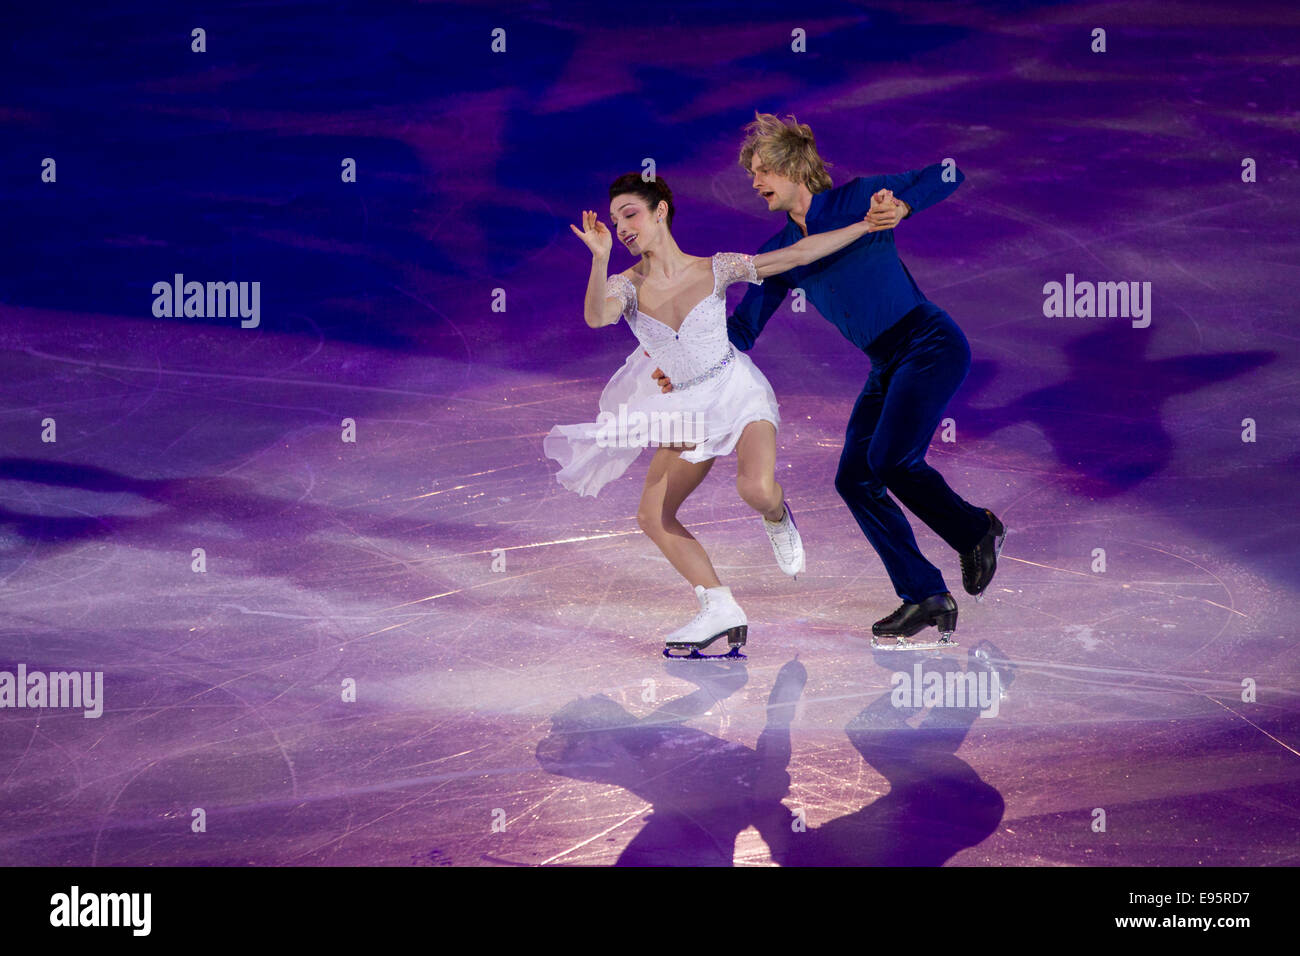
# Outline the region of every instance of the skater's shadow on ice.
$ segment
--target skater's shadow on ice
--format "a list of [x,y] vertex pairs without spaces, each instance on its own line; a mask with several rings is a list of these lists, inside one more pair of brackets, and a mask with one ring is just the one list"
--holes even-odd
[[[869,765],[889,782],[889,792],[858,811],[805,830],[784,800],[789,794],[790,724],[806,680],[806,669],[795,659],[780,669],[768,701],[766,726],[753,750],[684,725],[745,685],[747,674],[742,663],[673,664],[674,672],[699,684],[700,690],[662,705],[654,714],[640,720],[606,696],[574,700],[552,717],[552,731],[537,747],[537,759],[550,774],[620,786],[653,805],[645,825],[620,855],[617,865],[732,865],[738,833],[755,826],[779,864],[798,866],[936,866],[994,834],[1005,810],[1002,796],[955,754],[982,712],[991,710],[988,696],[967,706],[920,706],[887,692],[857,715],[845,728],[850,740]],[[986,641],[971,651],[966,668],[948,654],[922,659],[917,652],[877,652],[875,660],[885,668],[946,686],[960,675],[973,673],[1001,701],[1015,676],[1007,660]]]
[[645,825],[620,855],[616,865],[732,865],[737,835],[753,824],[770,844],[773,828],[789,828],[791,815],[781,802],[789,791],[790,722],[806,681],[805,667],[794,659],[779,670],[768,702],[766,726],[753,750],[682,724],[706,712],[744,685],[749,677],[742,663],[671,662],[672,673],[697,683],[701,690],[665,703],[649,716],[640,720],[604,695],[575,700],[552,717],[552,732],[537,745],[537,759],[546,771],[569,778],[618,785],[653,805]]
[[[1005,809],[1001,795],[955,754],[973,725],[980,720],[981,706],[934,706],[917,727],[907,722],[926,708],[899,703],[891,690],[864,709],[845,728],[850,740],[870,767],[885,777],[890,791],[859,810],[803,832],[782,832],[779,845],[769,842],[774,860],[786,866],[940,866],[961,850],[977,845],[995,832]],[[918,659],[919,652],[876,652],[875,661],[891,671],[914,677],[919,662],[922,686],[936,674],[946,681],[964,673],[985,673],[984,684],[1004,693],[1014,677],[1008,661],[992,644],[985,642],[970,651],[968,666],[963,670],[957,659],[941,653],[937,659]]]
[[988,390],[999,370],[996,363],[975,361],[952,408],[961,414],[967,439],[983,439],[1005,428],[1028,425],[1038,429],[1050,443],[1060,466],[1085,477],[1089,492],[1103,497],[1119,494],[1164,471],[1174,455],[1174,441],[1164,424],[1165,404],[1199,390],[1252,373],[1277,359],[1276,352],[1257,350],[1148,357],[1152,337],[1134,332],[1127,323],[1113,323],[1070,340],[1061,347],[1069,367],[1064,380],[1026,392],[1003,406],[977,406],[972,403]]

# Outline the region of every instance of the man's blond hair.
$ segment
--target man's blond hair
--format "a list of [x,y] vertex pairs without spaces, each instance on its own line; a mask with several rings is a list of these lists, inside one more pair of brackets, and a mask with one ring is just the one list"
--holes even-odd
[[756,112],[754,121],[745,126],[746,137],[740,149],[739,164],[752,176],[752,159],[757,153],[764,166],[797,183],[802,183],[814,194],[829,190],[834,185],[825,167],[832,165],[822,159],[818,153],[813,132],[807,124],[799,124],[794,116],[790,114],[788,124],[773,114]]

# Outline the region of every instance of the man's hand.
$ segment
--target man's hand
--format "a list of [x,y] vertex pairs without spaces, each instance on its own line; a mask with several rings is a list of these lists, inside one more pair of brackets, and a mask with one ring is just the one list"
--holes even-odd
[[872,225],[872,231],[894,228],[900,220],[910,213],[910,207],[903,201],[895,198],[890,190],[882,189],[872,196],[870,209],[867,215],[867,221]]
[[[663,393],[666,393],[672,390],[672,385],[670,380],[661,369],[656,368],[652,374],[652,378],[659,384]],[[650,357],[648,351],[642,350],[647,357]]]

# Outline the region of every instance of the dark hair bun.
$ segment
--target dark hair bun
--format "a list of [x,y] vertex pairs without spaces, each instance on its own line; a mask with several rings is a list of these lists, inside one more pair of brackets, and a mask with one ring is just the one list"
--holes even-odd
[[668,208],[667,217],[667,226],[671,229],[675,213],[675,205],[670,187],[659,176],[646,182],[639,173],[632,172],[621,175],[609,187],[609,197],[611,201],[617,196],[627,194],[635,195],[642,199],[652,212],[657,208],[660,202],[665,202]]

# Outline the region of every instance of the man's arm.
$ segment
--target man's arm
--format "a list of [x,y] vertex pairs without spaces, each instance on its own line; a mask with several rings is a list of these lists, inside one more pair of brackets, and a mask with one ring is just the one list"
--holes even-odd
[[[920,169],[894,174],[861,177],[853,182],[854,190],[853,195],[854,203],[867,210],[875,193],[882,189],[891,191],[895,198],[905,203],[908,208],[905,218],[916,212],[927,208],[950,196],[964,180],[964,175],[958,167],[935,163]],[[944,179],[945,170],[949,170],[950,182]]]
[[771,317],[780,306],[790,290],[786,284],[769,279],[762,286],[750,286],[741,302],[727,319],[728,338],[739,351],[748,351]]

